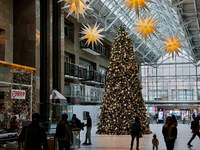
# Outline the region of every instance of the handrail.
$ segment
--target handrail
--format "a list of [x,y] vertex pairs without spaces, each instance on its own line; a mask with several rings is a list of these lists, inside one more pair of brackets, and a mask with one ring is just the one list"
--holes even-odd
[[32,72],[36,71],[36,69],[34,68],[21,65],[7,62],[3,61],[0,61],[0,66],[9,68],[23,71]]
[[106,75],[93,70],[87,70],[86,68],[82,67],[79,66],[71,63],[65,63],[65,75],[68,75],[80,78],[82,80],[89,81],[93,81],[105,84],[106,82]]

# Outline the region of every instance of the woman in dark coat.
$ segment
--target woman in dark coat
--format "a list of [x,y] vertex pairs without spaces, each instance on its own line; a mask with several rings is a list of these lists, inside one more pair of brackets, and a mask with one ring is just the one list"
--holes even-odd
[[166,122],[164,126],[163,127],[162,131],[164,138],[166,144],[167,150],[173,150],[174,148],[174,144],[177,137],[177,129],[175,125],[173,124],[172,117],[168,116],[166,120]]

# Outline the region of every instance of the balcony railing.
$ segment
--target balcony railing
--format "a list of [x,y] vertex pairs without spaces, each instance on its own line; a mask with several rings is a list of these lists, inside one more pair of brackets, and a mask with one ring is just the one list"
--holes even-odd
[[82,40],[81,42],[80,40],[80,48],[84,49],[88,49],[88,48],[95,52],[105,56],[108,56],[108,51],[109,53],[110,46],[106,45],[107,44],[102,45],[100,44],[98,45],[94,44],[94,48],[93,49],[91,43],[89,46],[85,44],[86,42],[86,40]]
[[65,63],[65,75],[69,75],[71,76],[80,78],[80,80],[85,81],[92,81],[97,82],[102,84],[106,84],[106,75],[104,74],[102,74],[96,71],[89,71],[85,68],[69,63]]
[[68,99],[70,103],[101,103],[103,99],[105,91],[104,88],[98,88],[91,86],[86,86],[86,85],[70,83],[70,85],[66,86],[65,85],[65,90],[64,94],[67,99]]

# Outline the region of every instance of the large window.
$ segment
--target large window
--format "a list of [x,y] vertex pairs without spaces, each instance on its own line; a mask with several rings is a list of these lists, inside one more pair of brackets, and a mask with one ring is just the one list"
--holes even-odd
[[176,56],[174,59],[170,58],[164,57],[158,62],[163,62],[156,66],[158,67],[152,66],[142,65],[141,68],[142,75],[141,78],[143,96],[146,101],[158,100],[171,101],[187,101],[200,100],[200,68],[195,66],[190,62],[181,57]]

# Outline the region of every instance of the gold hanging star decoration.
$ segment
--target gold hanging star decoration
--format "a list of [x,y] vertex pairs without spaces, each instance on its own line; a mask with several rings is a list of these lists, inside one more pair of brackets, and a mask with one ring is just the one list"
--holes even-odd
[[104,32],[104,29],[103,28],[98,30],[100,23],[98,26],[97,24],[96,22],[93,28],[91,28],[88,24],[87,26],[83,25],[85,27],[81,29],[84,30],[80,33],[85,35],[79,39],[82,40],[87,39],[86,43],[89,47],[90,42],[92,45],[92,50],[94,47],[94,43],[97,44],[97,42],[101,43],[103,45],[101,41],[102,40],[104,36],[100,34],[103,30]]
[[85,11],[87,9],[93,10],[87,5],[86,6],[86,2],[89,0],[61,0],[58,2],[65,1],[66,1],[66,3],[64,7],[61,8],[64,9],[68,9],[68,13],[67,17],[73,13],[74,11],[75,13],[75,15],[78,20],[79,20],[79,14],[80,14],[85,18],[84,14],[85,15],[86,14]]
[[135,10],[138,17],[139,17],[139,5],[143,10],[147,10],[146,9],[150,11],[145,3],[145,2],[154,3],[153,1],[149,0],[126,0],[120,5],[125,5],[126,12],[128,10],[130,14],[131,9],[132,11],[133,6],[135,6]]
[[149,13],[146,18],[145,20],[141,15],[140,18],[140,19],[135,22],[137,23],[133,23],[136,25],[136,28],[135,28],[130,31],[134,31],[134,33],[137,32],[139,32],[139,36],[138,34],[137,38],[141,35],[142,35],[142,39],[145,38],[145,43],[147,39],[148,34],[151,39],[151,34],[153,34],[157,39],[157,37],[154,32],[158,32],[157,29],[158,28],[160,27],[156,26],[157,22],[158,24],[157,20],[160,18],[158,18],[154,20],[153,19],[154,14],[153,16],[152,14],[151,18]]
[[172,54],[172,58],[174,58],[174,51],[179,57],[179,53],[181,53],[179,49],[181,48],[185,48],[184,46],[180,45],[181,42],[185,40],[186,39],[180,40],[178,40],[178,31],[174,37],[173,38],[170,34],[169,37],[170,38],[168,38],[164,36],[165,40],[166,41],[161,43],[164,43],[166,45],[163,49],[167,50],[166,51],[165,54],[169,53],[169,55]]

